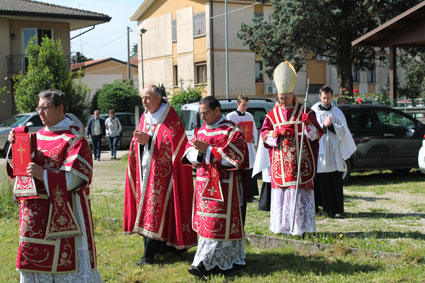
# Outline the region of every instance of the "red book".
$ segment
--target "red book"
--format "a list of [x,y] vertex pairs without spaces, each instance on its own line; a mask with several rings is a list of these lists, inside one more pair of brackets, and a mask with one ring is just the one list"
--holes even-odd
[[238,123],[238,124],[245,138],[247,143],[252,143],[254,142],[253,137],[253,124],[255,124],[251,121],[242,121]]
[[13,170],[14,176],[28,176],[27,171],[28,164],[31,162],[31,155],[32,151],[36,148],[36,139],[35,134],[28,133],[28,128],[24,126],[15,128],[15,141],[12,146]]

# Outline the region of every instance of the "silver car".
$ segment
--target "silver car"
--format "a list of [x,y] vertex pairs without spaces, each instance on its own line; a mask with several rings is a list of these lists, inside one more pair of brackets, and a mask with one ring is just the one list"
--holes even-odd
[[[32,112],[30,113],[18,114],[14,116],[0,124],[0,153],[5,156],[9,147],[9,144],[7,139],[10,131],[14,128],[20,126],[27,126],[30,132],[35,132],[44,127],[38,113],[36,112]],[[79,127],[82,134],[83,126],[81,122],[74,114],[70,113],[64,114],[73,121],[75,126]]]

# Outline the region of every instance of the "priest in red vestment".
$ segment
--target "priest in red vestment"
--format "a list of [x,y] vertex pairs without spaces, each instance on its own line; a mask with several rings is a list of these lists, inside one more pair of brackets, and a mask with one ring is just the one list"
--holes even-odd
[[195,245],[197,241],[196,235],[191,226],[191,218],[193,191],[193,184],[192,171],[190,167],[182,166],[181,161],[187,142],[187,138],[181,121],[176,111],[162,97],[160,90],[157,86],[151,85],[143,89],[141,97],[146,112],[141,117],[138,129],[133,133],[134,137],[130,146],[125,191],[123,229],[125,233],[137,233],[144,236],[144,255],[136,265],[153,264],[155,254],[170,252],[180,253]]
[[[77,127],[73,126],[73,122],[65,116],[66,96],[61,90],[49,89],[39,93],[39,101],[37,110],[45,127],[37,132],[37,147],[27,168],[28,176],[13,176],[13,163],[8,159],[7,169],[9,176],[15,179],[14,191],[16,200],[20,202],[19,244],[16,269],[20,271],[20,282],[102,282],[102,278],[97,270],[93,225],[90,201],[90,191],[89,186],[91,182],[93,165],[91,151],[87,142]],[[13,145],[15,141],[15,135],[12,129],[7,140]]]
[[228,270],[238,266],[245,265],[245,254],[243,240],[244,233],[243,228],[241,207],[243,203],[243,190],[241,186],[241,170],[249,169],[249,160],[247,143],[239,127],[224,117],[221,113],[220,103],[213,96],[203,98],[200,102],[200,113],[204,124],[195,134],[193,139],[189,142],[182,163],[197,167],[196,176],[196,186],[193,207],[193,219],[192,223],[193,229],[199,234],[198,248],[192,265],[189,269],[190,274],[203,278],[213,271]]
[[[281,233],[297,235],[301,235],[306,232],[316,232],[315,217],[315,209],[313,187],[313,181],[316,171],[318,148],[318,141],[322,134],[322,129],[316,120],[315,113],[308,108],[305,114],[303,107],[295,98],[294,92],[297,76],[293,66],[288,62],[283,62],[274,70],[274,80],[278,93],[280,105],[271,110],[266,116],[263,126],[260,132],[265,146],[270,149],[272,191],[271,200],[270,229],[275,233]],[[298,158],[302,153],[298,196],[296,193]],[[295,209],[295,219],[294,232],[292,226],[294,209]],[[302,148],[300,148],[302,134],[304,139]],[[297,196],[297,203],[295,208],[294,201]]]

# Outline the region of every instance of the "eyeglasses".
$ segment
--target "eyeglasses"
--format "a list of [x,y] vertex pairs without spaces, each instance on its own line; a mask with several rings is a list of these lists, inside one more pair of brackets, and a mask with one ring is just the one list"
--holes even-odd
[[36,107],[35,109],[37,113],[45,112],[49,109],[55,107],[54,105],[50,106],[44,106]]

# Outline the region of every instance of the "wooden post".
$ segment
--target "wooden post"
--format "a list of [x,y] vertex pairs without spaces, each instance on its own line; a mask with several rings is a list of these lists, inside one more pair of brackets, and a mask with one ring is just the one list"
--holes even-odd
[[396,56],[396,47],[394,46],[390,46],[390,68],[389,73],[390,93],[390,103],[393,107],[396,103],[397,95],[397,68],[396,63],[397,65]]

